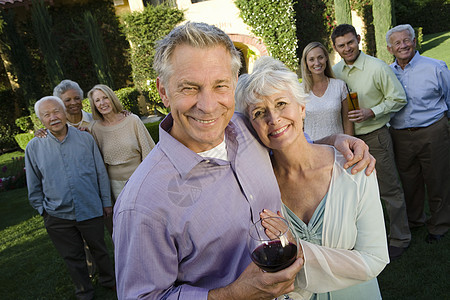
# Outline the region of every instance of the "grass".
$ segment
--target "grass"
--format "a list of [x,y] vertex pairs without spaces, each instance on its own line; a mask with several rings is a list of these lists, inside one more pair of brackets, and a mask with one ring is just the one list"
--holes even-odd
[[450,31],[435,34],[425,35],[422,43],[422,47],[420,51],[421,55],[441,60],[446,62],[447,66],[450,66]]
[[[56,251],[45,230],[42,217],[28,204],[26,187],[0,193],[0,299],[75,299],[74,288],[63,261]],[[94,277],[95,294],[97,299],[117,299],[114,292],[99,285]],[[106,241],[112,259],[113,248],[111,238],[106,234]]]
[[[27,188],[21,188],[0,193],[0,299],[75,299],[73,287],[63,261],[58,255],[45,230],[42,218],[30,206],[27,199]],[[448,235],[440,242],[432,245],[425,243],[426,229],[423,227],[412,231],[413,237],[410,247],[402,257],[388,265],[378,278],[383,298],[388,299],[446,299],[450,293],[450,286],[448,282],[448,275],[450,271],[450,239]],[[116,299],[115,293],[96,284],[94,279],[96,298],[101,299]],[[108,234],[106,241],[112,257],[113,245]]]
[[25,164],[24,153],[23,151],[16,151],[14,152],[8,153],[0,156],[0,192],[6,190],[16,188],[20,188],[26,186],[25,173],[24,168]]
[[450,286],[448,283],[448,274],[450,274],[450,239],[448,235],[438,243],[434,244],[426,244],[425,239],[427,232],[425,226],[412,231],[412,240],[409,248],[400,258],[388,264],[378,278],[379,283],[383,299],[448,299],[450,292]]
[[24,155],[25,155],[23,151],[13,151],[15,152],[11,152],[0,155],[0,165],[7,165],[12,163],[12,158],[19,157],[24,157]]

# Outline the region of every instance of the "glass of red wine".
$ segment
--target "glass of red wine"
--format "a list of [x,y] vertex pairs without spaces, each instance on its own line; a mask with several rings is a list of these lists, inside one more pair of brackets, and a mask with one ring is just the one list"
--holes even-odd
[[[287,220],[281,217],[269,217],[261,219],[250,226],[247,242],[248,248],[250,252],[251,258],[254,263],[263,270],[267,272],[276,272],[284,269],[290,266],[297,259],[298,239],[294,231]],[[284,295],[285,299],[289,299],[289,295]]]

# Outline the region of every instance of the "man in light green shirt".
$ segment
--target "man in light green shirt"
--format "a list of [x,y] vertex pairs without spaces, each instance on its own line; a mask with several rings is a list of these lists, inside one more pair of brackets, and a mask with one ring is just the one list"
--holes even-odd
[[391,260],[398,258],[406,249],[409,245],[411,238],[406,211],[404,195],[397,173],[394,157],[392,140],[386,124],[389,122],[391,113],[397,112],[407,104],[406,95],[401,84],[389,66],[379,59],[365,54],[359,50],[360,37],[353,26],[346,24],[340,24],[332,33],[333,48],[338,52],[342,60],[332,68],[336,77],[345,81],[352,92],[357,92],[359,101],[359,109],[348,112],[349,120],[355,124],[355,135],[363,140],[369,145],[370,151],[377,161],[376,169],[381,198],[385,201],[390,222],[389,245],[389,253]]

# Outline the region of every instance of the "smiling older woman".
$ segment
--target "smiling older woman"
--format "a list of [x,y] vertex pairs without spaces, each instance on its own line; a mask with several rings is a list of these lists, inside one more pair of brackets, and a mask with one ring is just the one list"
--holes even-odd
[[53,95],[60,98],[63,102],[66,108],[66,113],[67,121],[68,125],[78,128],[85,128],[89,127],[89,124],[93,121],[92,114],[89,113],[82,110],[83,92],[78,83],[67,79],[62,81],[54,88]]
[[[253,73],[242,75],[239,79],[236,91],[236,105],[238,110],[248,117],[260,140],[264,145],[272,150],[272,164],[282,196],[283,215],[290,221],[300,237],[301,246],[298,256],[303,256],[305,263],[296,280],[296,292],[290,296],[295,299],[327,299],[330,295],[334,299],[381,299],[376,277],[389,261],[382,208],[379,199],[378,187],[375,175],[365,176],[362,172],[352,176],[350,170],[343,169],[345,159],[334,147],[308,143],[303,132],[303,123],[305,116],[305,95],[296,75],[284,66],[281,62],[269,57],[261,57],[255,64]],[[260,217],[275,216],[275,213],[264,210]]]

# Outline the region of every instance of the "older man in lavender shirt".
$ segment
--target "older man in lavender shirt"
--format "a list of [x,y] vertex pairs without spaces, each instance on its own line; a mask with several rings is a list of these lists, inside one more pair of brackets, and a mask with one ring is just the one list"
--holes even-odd
[[[263,273],[251,260],[245,243],[250,222],[258,220],[261,209],[266,208],[276,211],[280,209],[280,193],[272,170],[268,153],[250,133],[240,115],[234,114],[234,91],[240,66],[240,57],[228,36],[221,30],[206,24],[189,22],[176,28],[158,44],[154,66],[159,75],[156,86],[165,105],[171,108],[171,114],[160,124],[160,141],[150,154],[135,171],[119,197],[115,207],[114,220],[114,236],[118,299],[271,299],[293,290],[293,284],[296,273],[301,269],[303,262],[299,259],[287,269],[274,273]],[[356,138],[340,136],[341,149],[353,143],[362,147],[359,151],[367,150]],[[360,170],[369,162],[367,156],[364,163],[356,169]],[[373,160],[367,172],[371,171],[375,165]]]

